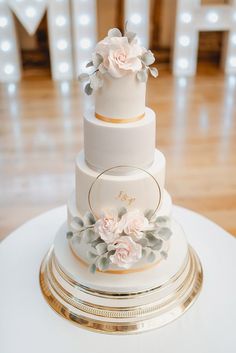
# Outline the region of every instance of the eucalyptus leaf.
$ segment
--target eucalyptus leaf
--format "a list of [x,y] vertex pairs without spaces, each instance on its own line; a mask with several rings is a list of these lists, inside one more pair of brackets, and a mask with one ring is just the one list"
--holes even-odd
[[104,242],[99,236],[98,234],[98,238],[90,243],[91,247],[92,247],[96,249],[96,246],[99,244]]
[[147,254],[147,249],[143,248],[142,249],[142,257],[145,257]]
[[94,263],[90,265],[89,270],[91,273],[95,273],[96,271],[96,266]]
[[160,253],[163,258],[166,259],[167,259],[168,255],[166,251],[161,251]]
[[122,37],[122,35],[121,31],[117,28],[112,28],[114,29],[110,29],[108,32],[108,37]]
[[90,86],[92,90],[96,90],[103,86],[103,80],[100,73],[97,73],[91,76],[90,77]]
[[148,77],[146,70],[142,70],[138,71],[136,75],[137,79],[141,82],[146,82]]
[[88,251],[87,254],[88,259],[91,260],[95,260],[98,256],[98,255],[91,251]]
[[119,219],[120,218],[125,214],[127,213],[127,209],[125,207],[121,207],[120,209],[119,207],[118,214]]
[[162,239],[167,240],[171,237],[172,233],[172,232],[169,228],[165,227],[163,227],[159,229],[158,232],[158,237],[159,235]]
[[149,49],[148,51],[143,54],[141,58],[141,59],[144,63],[144,64],[148,66],[154,63],[155,62],[155,58],[153,54]]
[[154,252],[152,251],[148,254],[147,259],[147,261],[150,262],[154,262],[156,260],[156,256]]
[[81,73],[78,77],[78,78],[80,82],[84,82],[88,80],[89,80],[89,75],[86,73]]
[[104,271],[108,269],[109,267],[110,261],[108,257],[104,256],[100,257],[97,261],[97,265],[100,271]]
[[73,236],[73,232],[72,231],[68,231],[66,234],[67,239],[71,239]]
[[126,32],[125,36],[127,37],[129,43],[133,43],[132,42],[135,38],[136,37],[136,33],[132,32]]
[[92,67],[93,66],[93,62],[91,61],[86,64],[86,68]]
[[151,247],[155,245],[157,241],[157,239],[151,232],[147,232],[149,233],[146,233],[146,239],[147,239],[149,244]]
[[115,250],[116,249],[115,245],[111,244],[108,244],[107,247],[107,249],[109,252]]
[[96,248],[98,255],[103,255],[106,251],[107,253],[107,245],[104,241],[103,243],[99,243],[96,247]]
[[150,67],[149,70],[152,76],[155,78],[158,76],[158,72],[157,68],[154,67]]
[[84,220],[83,222],[82,218],[78,217],[74,217],[72,220],[72,222],[76,224],[80,227],[83,227],[84,225]]
[[150,220],[154,214],[154,210],[150,209],[148,209],[144,212],[144,216],[150,221]]
[[109,252],[108,250],[107,256],[110,257],[110,256],[115,254],[116,250],[110,250]]
[[102,63],[103,59],[103,57],[98,53],[94,53],[93,52],[92,57],[93,66],[96,68]]
[[92,225],[96,223],[95,217],[94,216],[91,212],[87,212],[84,217],[85,221],[86,221],[86,225]]
[[162,248],[163,244],[163,240],[159,239],[157,239],[157,240],[153,247],[151,248],[154,250],[158,251]]
[[169,217],[165,216],[159,216],[155,219],[155,223],[159,225],[164,225],[168,223],[169,221]]
[[93,229],[86,229],[83,234],[83,238],[86,243],[91,243],[99,237],[99,235],[95,233]]
[[103,74],[104,74],[108,71],[107,70],[103,64],[100,64],[98,68],[100,73]]
[[148,245],[148,241],[147,238],[144,237],[144,238],[139,239],[138,243],[143,247],[146,247]]
[[86,83],[85,89],[84,87],[85,92],[87,95],[91,95],[93,91],[92,87],[91,86],[89,82],[87,85]]

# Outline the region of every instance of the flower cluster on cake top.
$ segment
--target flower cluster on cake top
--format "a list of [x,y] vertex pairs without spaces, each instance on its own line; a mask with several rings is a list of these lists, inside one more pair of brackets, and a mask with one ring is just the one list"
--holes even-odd
[[79,75],[79,81],[88,83],[85,86],[85,93],[89,95],[103,85],[103,75],[108,74],[115,78],[120,78],[132,72],[136,74],[137,79],[142,82],[147,82],[148,72],[150,72],[152,76],[157,77],[158,73],[157,68],[149,66],[154,63],[155,59],[153,53],[140,45],[137,36],[134,32],[125,31],[124,37],[119,29],[115,28],[108,31],[108,35],[96,45],[94,53],[92,55],[92,60],[85,66],[92,69],[91,73],[83,73]]
[[108,270],[111,265],[115,265],[119,268],[127,269],[143,258],[146,258],[148,262],[155,262],[158,254],[163,258],[167,258],[167,253],[164,246],[165,242],[167,242],[172,234],[170,227],[170,219],[165,216],[155,216],[152,210],[147,210],[144,214],[139,210],[128,211],[122,207],[119,211],[114,210],[107,211],[102,213],[100,218],[96,220],[92,213],[87,213],[83,219],[78,217],[74,217],[71,225],[72,231],[67,232],[67,238],[71,239],[76,236],[79,244],[81,240],[88,244],[88,252],[87,256],[91,264],[90,267],[91,273],[97,270],[104,271]]

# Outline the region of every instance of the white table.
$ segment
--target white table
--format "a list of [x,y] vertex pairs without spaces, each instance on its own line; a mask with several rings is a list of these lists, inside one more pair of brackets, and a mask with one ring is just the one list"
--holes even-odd
[[236,353],[236,243],[235,239],[214,223],[195,213],[179,207],[174,208],[174,218],[183,225],[189,241],[198,253],[204,269],[204,282],[202,291],[196,303],[181,317],[167,326],[151,332],[129,336],[114,336],[95,333],[84,330],[74,325],[57,315],[46,303],[41,293],[38,280],[39,269],[41,261],[51,244],[57,229],[66,218],[66,208],[62,207],[52,210],[28,222],[19,228],[3,241],[0,247],[0,277],[1,281],[0,300],[0,353],[98,353],[117,352],[142,353],[147,352],[174,353]]

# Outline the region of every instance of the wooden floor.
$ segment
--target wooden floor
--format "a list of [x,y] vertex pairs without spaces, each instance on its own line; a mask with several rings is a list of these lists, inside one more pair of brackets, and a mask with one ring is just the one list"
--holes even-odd
[[[216,68],[203,65],[195,78],[187,79],[182,78],[176,79],[165,69],[160,70],[160,78],[149,80],[147,100],[148,104],[157,114],[157,146],[167,157],[167,171],[166,186],[173,198],[174,203],[201,213],[236,236],[236,77],[226,77]],[[77,83],[54,83],[46,72],[29,72],[21,83],[17,86],[10,84],[0,86],[0,238],[4,237],[25,221],[51,208],[64,204],[74,185],[74,159],[76,154],[83,146],[82,113],[83,107],[82,102],[83,96]]]

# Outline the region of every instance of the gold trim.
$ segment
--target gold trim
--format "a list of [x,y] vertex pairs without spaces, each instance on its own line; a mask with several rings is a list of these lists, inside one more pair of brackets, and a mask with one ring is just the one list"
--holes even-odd
[[140,120],[145,117],[145,113],[141,114],[138,116],[131,118],[114,118],[106,117],[97,113],[95,113],[95,117],[100,120],[105,122],[119,124],[135,122]]
[[40,270],[40,285],[44,296],[49,305],[60,315],[73,323],[90,330],[103,333],[118,334],[125,334],[141,332],[160,327],[172,321],[181,315],[193,304],[200,292],[202,286],[203,274],[201,264],[198,257],[191,247],[189,250],[189,267],[186,274],[186,266],[178,280],[172,280],[173,290],[167,294],[162,290],[163,296],[160,296],[161,285],[157,292],[153,291],[151,297],[146,297],[145,301],[142,300],[140,306],[138,300],[140,296],[136,297],[136,305],[128,306],[119,306],[120,298],[116,297],[113,302],[111,298],[108,306],[106,305],[107,299],[101,295],[101,301],[103,298],[104,305],[96,303],[96,298],[91,291],[90,295],[82,299],[79,284],[73,286],[76,294],[70,293],[69,290],[63,287],[63,282],[60,282],[60,273],[57,273],[57,279],[54,273],[55,269],[52,265],[53,257],[53,250],[51,249],[43,261]]

